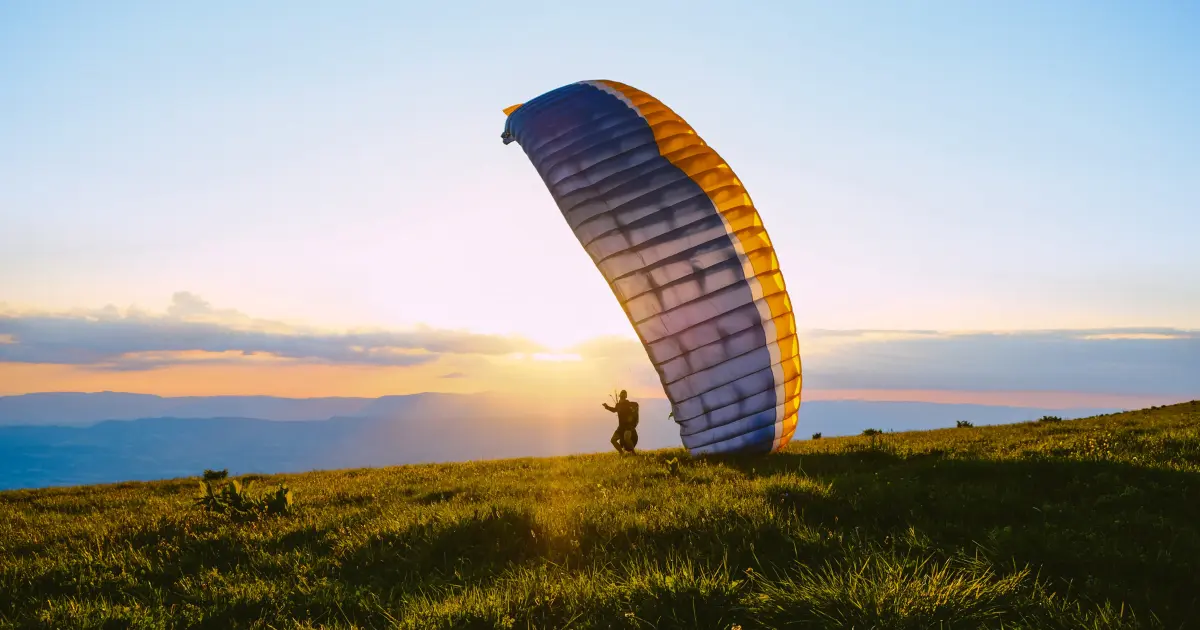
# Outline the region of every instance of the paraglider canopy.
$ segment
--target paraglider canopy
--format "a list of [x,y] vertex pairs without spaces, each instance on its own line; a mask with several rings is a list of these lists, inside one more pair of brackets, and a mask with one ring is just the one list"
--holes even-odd
[[801,363],[792,306],[770,238],[746,190],[730,168],[682,118],[648,93],[614,81],[581,81],[551,91],[507,109],[503,143],[518,142],[538,172],[573,232],[611,287],[659,375],[685,446],[691,453],[772,452],[784,447],[795,434],[802,382]]

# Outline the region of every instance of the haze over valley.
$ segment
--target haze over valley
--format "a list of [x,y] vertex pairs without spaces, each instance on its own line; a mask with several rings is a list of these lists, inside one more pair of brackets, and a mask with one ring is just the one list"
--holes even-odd
[[[195,476],[205,469],[227,468],[234,474],[287,472],[533,456],[550,456],[607,451],[616,420],[595,401],[579,400],[542,405],[536,399],[490,394],[424,394],[370,398],[297,399],[270,397],[166,397],[107,392],[90,394],[56,393],[0,397],[0,489],[103,483]],[[892,432],[955,426],[960,419],[980,426],[1033,420],[1045,415],[1073,418],[1111,412],[1113,408],[1036,408],[987,405],[819,400],[803,403],[797,439],[808,439],[817,431],[828,437],[857,434],[870,427]],[[639,449],[680,447],[679,428],[668,416],[669,406],[665,399],[642,399]]]

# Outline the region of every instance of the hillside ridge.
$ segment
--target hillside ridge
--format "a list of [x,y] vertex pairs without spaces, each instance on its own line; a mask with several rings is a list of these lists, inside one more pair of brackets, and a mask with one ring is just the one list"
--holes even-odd
[[197,507],[198,478],[0,492],[0,593],[0,627],[258,627],[333,628],[652,627],[773,628],[787,625],[898,628],[1184,628],[1200,615],[1200,401],[1080,419],[796,441],[776,456],[692,458],[676,447],[626,457],[611,453],[252,476],[253,493],[286,484],[295,497],[292,512],[244,521]]

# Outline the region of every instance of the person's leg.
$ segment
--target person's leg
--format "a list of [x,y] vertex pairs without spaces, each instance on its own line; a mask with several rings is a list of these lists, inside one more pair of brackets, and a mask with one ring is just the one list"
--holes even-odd
[[624,440],[628,453],[634,453],[638,441],[638,434],[635,428],[631,427],[625,430]]
[[619,426],[614,432],[612,436],[610,441],[613,446],[619,453],[623,451],[622,443],[621,442],[622,438],[621,434],[622,430]]

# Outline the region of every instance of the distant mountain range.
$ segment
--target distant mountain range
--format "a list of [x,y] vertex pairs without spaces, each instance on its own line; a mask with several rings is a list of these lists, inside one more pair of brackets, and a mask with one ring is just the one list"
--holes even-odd
[[328,398],[286,398],[266,396],[163,397],[154,395],[113,392],[93,393],[38,393],[15,396],[0,397],[0,426],[32,425],[83,426],[107,420],[130,420],[159,417],[192,418],[242,417],[267,420],[296,421],[326,420],[337,416],[371,417],[385,416],[430,402],[437,408],[444,408],[447,401],[464,396],[431,393],[408,396],[388,396],[377,398],[334,397]]
[[[424,394],[371,398],[179,397],[104,392],[100,393],[50,393],[0,397],[0,489],[145,480],[197,475],[206,468],[229,468],[232,474],[286,472],[478,459],[562,455],[606,450],[616,420],[595,401],[540,401],[494,395]],[[867,428],[898,431],[948,427],[963,419],[979,425],[1019,422],[1050,414],[1073,418],[1119,411],[1115,409],[1056,410],[978,405],[901,402],[813,401],[802,403],[797,439],[807,439],[817,431],[828,437],[856,434]],[[677,425],[668,418],[669,406],[665,399],[641,400],[640,448],[651,449],[680,446]]]

